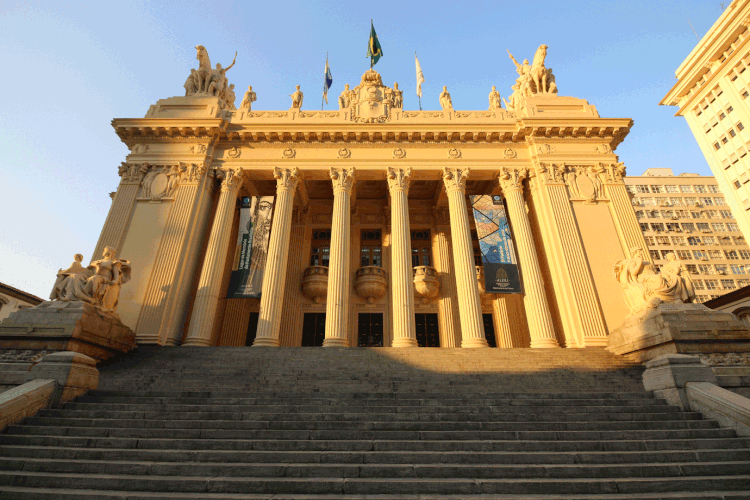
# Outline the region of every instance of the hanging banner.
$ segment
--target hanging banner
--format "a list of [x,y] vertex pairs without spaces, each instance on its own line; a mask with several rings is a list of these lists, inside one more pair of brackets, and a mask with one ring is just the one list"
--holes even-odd
[[484,270],[486,293],[523,293],[523,289],[521,284],[515,250],[505,208],[502,197],[497,195],[473,195],[471,199],[472,205]]
[[267,197],[242,197],[241,201],[238,240],[227,294],[227,298],[259,298],[261,294],[273,210],[274,196]]

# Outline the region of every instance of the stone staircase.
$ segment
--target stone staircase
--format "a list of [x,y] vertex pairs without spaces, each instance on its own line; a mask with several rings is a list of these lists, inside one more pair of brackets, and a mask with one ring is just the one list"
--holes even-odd
[[127,359],[102,367],[99,390],[59,409],[47,410],[0,435],[0,499],[26,500],[267,499],[636,499],[750,500],[750,439],[742,438],[695,413],[681,412],[641,389],[642,368],[600,349],[484,349],[194,348],[141,348]]

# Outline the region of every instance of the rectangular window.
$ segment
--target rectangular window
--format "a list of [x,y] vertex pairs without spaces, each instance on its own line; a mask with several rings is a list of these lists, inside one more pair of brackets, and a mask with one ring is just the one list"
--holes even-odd
[[693,253],[695,259],[698,260],[707,260],[708,258],[706,251],[702,250],[694,250]]
[[703,239],[703,243],[706,245],[714,245],[716,244],[715,240],[713,236],[704,236]]
[[651,192],[654,193],[663,193],[665,192],[663,188],[663,186],[657,185],[650,185]]
[[643,219],[644,217],[644,212],[640,210],[639,210],[635,212],[636,214],[637,219]]
[[735,189],[739,189],[741,187],[741,183],[737,180],[735,180],[734,182],[733,180],[733,184],[735,188]]
[[686,244],[685,239],[684,237],[672,237],[673,246],[674,245],[679,246],[683,246]]
[[700,199],[701,203],[706,206],[713,206],[714,204],[713,199],[711,198],[706,197]]
[[678,249],[677,254],[680,260],[692,260],[692,256],[690,251],[684,250],[679,250]]
[[731,137],[735,137],[736,136],[736,132],[732,129],[729,130],[729,134]]
[[726,137],[722,137],[721,139],[721,143],[724,144],[725,144],[729,141],[728,140]]
[[720,193],[720,191],[718,185],[708,185],[708,192],[711,193]]
[[636,187],[633,185],[626,185],[626,188],[629,193],[634,194],[636,193]]
[[645,197],[640,199],[643,206],[655,206],[656,204],[655,198],[651,197]]
[[733,111],[733,107],[731,106],[729,106],[726,110],[727,113],[732,113]]
[[695,231],[695,225],[692,223],[683,223],[682,226],[683,230],[687,232],[690,232]]
[[[412,264],[414,267],[421,266],[431,266],[431,245],[430,230],[424,230],[422,231],[411,231],[412,259]],[[474,232],[473,240],[477,239],[476,235]]]
[[664,224],[662,223],[652,223],[651,226],[653,231],[660,232],[665,230]]
[[680,218],[689,218],[689,212],[688,212],[684,210],[679,210],[675,211],[677,216]]
[[693,264],[687,264],[686,267],[689,273],[692,274],[698,274],[697,266]]
[[[744,125],[740,122],[738,122],[737,126],[736,124],[737,129],[741,131],[744,130]],[[746,91],[745,93],[747,93]]]
[[382,267],[382,255],[381,234],[381,230],[363,230],[361,233],[361,266],[375,266]]
[[715,219],[719,218],[719,212],[715,210],[709,210],[705,212],[705,213],[708,218],[711,218]]
[[704,217],[703,212],[691,212],[691,215],[693,219],[699,219]]
[[699,231],[703,231],[707,232],[710,231],[709,224],[707,223],[697,223],[697,228]]
[[719,115],[719,119],[722,120],[726,117],[725,113],[723,112],[722,111]]
[[666,236],[660,236],[656,238],[657,240],[657,244],[662,245],[670,245],[670,238]]
[[644,236],[645,241],[648,246],[654,246],[655,244],[655,242],[654,237],[650,236],[646,236],[645,238]]
[[723,279],[722,278],[721,283],[722,288],[728,290],[732,290],[736,289],[736,285],[733,279]]
[[733,232],[739,231],[739,229],[738,224],[734,223],[728,223],[726,224],[728,232],[729,231],[735,231]]
[[666,223],[667,231],[674,232],[681,232],[681,230],[678,223]]
[[674,198],[670,198],[670,203],[675,206],[684,206],[684,203],[682,198],[676,198],[672,197]]
[[739,250],[739,253],[742,259],[745,260],[750,260],[750,251],[746,250]]
[[737,236],[739,237],[734,237],[733,240],[735,245],[742,246],[746,245],[746,241],[744,237],[745,236]]
[[331,230],[314,230],[312,239],[310,265],[313,266],[323,266],[328,267],[330,259],[330,248]]
[[692,197],[686,197],[685,199],[684,197],[685,204],[688,206],[693,206],[697,205],[698,201],[698,198]]
[[692,186],[690,185],[681,185],[680,188],[681,192],[684,193],[692,193],[693,191]]
[[638,193],[648,193],[650,192],[648,186],[646,185],[638,185],[637,184],[636,189]]
[[660,218],[661,216],[660,212],[657,210],[653,210],[651,211],[646,211],[648,218]]
[[737,280],[737,282],[739,287],[743,287],[750,286],[750,280],[744,279]]
[[658,260],[661,258],[658,250],[650,250],[650,254],[652,259],[654,260]]
[[696,193],[706,193],[706,187],[703,185],[695,185],[694,188]]
[[738,260],[739,258],[737,251],[733,250],[729,250],[731,251],[725,251],[725,253],[727,260]]
[[[717,250],[709,250],[708,253],[709,253],[709,257],[713,260],[723,260],[723,255],[721,251]],[[719,266],[717,264],[717,270]]]
[[675,211],[673,210],[665,210],[660,213],[662,213],[662,217],[667,218],[671,218],[676,219]]
[[718,206],[726,206],[727,204],[725,200],[725,198],[721,197],[722,198],[717,197],[715,198],[713,198],[713,203]]
[[717,232],[723,232],[725,231],[725,227],[723,223],[712,223],[711,225],[714,231]]
[[718,142],[715,142],[713,145],[713,147],[716,149],[714,150],[719,150],[721,146],[720,145]]
[[731,269],[733,274],[745,274],[745,270],[744,265],[735,264],[731,264]]
[[666,185],[665,188],[666,192],[669,193],[678,193],[679,191],[679,190],[677,185]]
[[649,224],[647,223],[640,223],[641,231],[644,232],[649,231],[650,229]]
[[713,266],[709,265],[701,264],[703,265],[698,265],[699,271],[701,275],[710,275],[714,274],[713,270]]
[[720,210],[721,217],[727,219],[731,219],[733,218],[731,212],[732,211],[723,210],[721,212]]
[[694,289],[699,290],[704,290],[705,288],[704,282],[701,280],[695,280],[691,281],[693,282]]

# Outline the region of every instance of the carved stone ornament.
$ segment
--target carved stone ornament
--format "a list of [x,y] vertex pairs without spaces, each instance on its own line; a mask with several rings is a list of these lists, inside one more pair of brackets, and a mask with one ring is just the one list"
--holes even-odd
[[420,298],[423,304],[427,303],[438,296],[440,289],[440,282],[437,270],[429,266],[418,266],[414,268],[414,277],[413,279],[415,295]]
[[303,294],[317,304],[325,300],[327,296],[328,284],[328,274],[329,268],[326,266],[311,266],[306,268],[303,274],[302,285],[302,290]]
[[388,167],[387,172],[387,180],[390,191],[399,190],[403,190],[408,193],[412,172],[411,167],[403,168],[398,168]]
[[517,157],[517,153],[514,149],[510,148],[506,148],[503,153],[505,157],[510,159],[515,158]]
[[563,182],[563,176],[565,169],[565,165],[536,162],[536,175],[539,180],[546,183],[553,182]]
[[208,169],[207,165],[205,163],[195,164],[188,164],[182,163],[179,168],[179,182],[184,183],[192,183],[200,181],[201,179]]
[[528,176],[528,170],[524,168],[517,169],[507,168],[502,168],[498,180],[499,184],[503,191],[522,190],[523,188],[523,180]]
[[384,123],[390,120],[391,109],[398,106],[401,91],[383,85],[381,75],[371,68],[363,74],[360,84],[345,95],[343,93],[339,100],[340,109],[351,109],[350,119],[358,123]]
[[449,193],[455,190],[459,190],[464,191],[470,170],[467,168],[459,169],[461,168],[455,168],[443,167],[443,179],[446,190]]
[[226,167],[221,169],[220,168],[218,175],[222,179],[221,188],[222,191],[234,191],[240,188],[244,180],[242,168],[238,167]]
[[343,148],[338,151],[338,157],[342,159],[347,159],[351,157],[351,150],[350,150],[346,148]]
[[293,169],[274,167],[274,177],[277,181],[277,190],[284,189],[293,191],[296,187],[299,177],[299,170],[297,167],[291,168]]
[[331,167],[329,173],[332,182],[334,191],[343,190],[351,193],[355,180],[354,174],[355,172],[355,167],[343,168],[337,168]]
[[234,104],[236,97],[233,84],[229,85],[226,73],[235,65],[237,53],[236,53],[233,61],[229,66],[224,67],[219,63],[212,67],[208,53],[204,46],[200,45],[195,47],[197,51],[196,59],[199,61],[199,69],[192,69],[186,80],[184,85],[185,91],[185,96],[199,95],[204,96],[215,96],[219,98],[222,108],[232,110],[236,109]]
[[548,144],[537,145],[537,149],[540,154],[550,154],[556,151],[556,150],[552,145]]
[[282,155],[284,158],[291,159],[295,157],[296,155],[296,150],[291,148],[287,148],[283,150]]
[[393,157],[396,159],[402,159],[406,157],[406,151],[400,148],[396,148],[393,152]]
[[83,257],[80,253],[74,256],[74,261],[68,269],[58,271],[56,280],[50,295],[50,301],[82,301],[92,304],[102,313],[117,317],[116,311],[121,287],[131,279],[131,266],[129,261],[116,258],[116,251],[111,247],[105,247],[102,259],[92,262],[87,268],[81,265]]
[[602,144],[594,147],[595,151],[601,154],[609,154],[611,151],[610,146],[606,144]]
[[660,272],[656,270],[652,264],[645,259],[643,248],[632,248],[631,253],[632,257],[617,262],[614,267],[614,276],[621,284],[626,303],[633,314],[646,309],[655,308],[662,303],[692,303],[695,298],[695,291],[688,270],[676,257],[674,253],[669,253],[667,257],[668,263],[662,267]]
[[196,144],[198,145],[193,145],[189,147],[189,151],[190,151],[196,154],[202,154],[206,152],[207,150],[207,146],[203,144]]
[[605,171],[598,166],[585,167],[581,166],[577,167],[564,165],[563,170],[563,179],[568,188],[571,199],[583,199],[592,204],[604,196],[602,177]]
[[233,147],[227,151],[227,155],[231,158],[239,158],[241,154],[241,150],[237,147]]
[[545,67],[545,62],[548,46],[543,44],[537,49],[531,65],[528,60],[524,60],[523,64],[519,64],[512,54],[508,54],[515,65],[519,76],[512,87],[513,93],[506,102],[506,109],[513,111],[523,106],[526,97],[529,97],[535,94],[557,94],[558,91],[552,69]]
[[148,152],[151,149],[149,144],[137,144],[132,148],[132,152],[138,154],[144,153]]
[[456,148],[451,148],[448,152],[448,156],[453,159],[456,159],[461,158],[462,154],[460,150]]
[[121,183],[139,184],[148,170],[148,165],[144,164],[122,163],[118,170],[118,172],[122,179]]
[[381,266],[365,266],[360,268],[356,271],[354,288],[357,295],[366,300],[369,305],[382,298],[385,294],[387,289],[386,272]]
[[154,201],[159,201],[172,197],[178,185],[180,176],[179,167],[175,166],[154,167],[147,173],[143,179],[141,192],[139,198]]

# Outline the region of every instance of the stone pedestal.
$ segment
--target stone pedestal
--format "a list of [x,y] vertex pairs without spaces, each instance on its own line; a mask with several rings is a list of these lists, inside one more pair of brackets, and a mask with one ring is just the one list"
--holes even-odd
[[49,301],[32,308],[23,309],[12,314],[0,324],[0,348],[55,351],[71,351],[85,355],[100,361],[107,359],[118,354],[128,352],[136,347],[135,333],[121,322],[117,316],[104,314],[91,304],[82,301],[70,302]]
[[699,354],[723,352],[750,352],[750,333],[742,322],[731,314],[712,310],[700,304],[662,304],[656,308],[645,310],[627,317],[623,325],[612,331],[608,341],[608,349],[615,354],[626,355],[636,361],[645,361],[667,354]]

